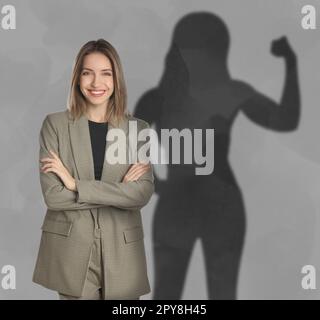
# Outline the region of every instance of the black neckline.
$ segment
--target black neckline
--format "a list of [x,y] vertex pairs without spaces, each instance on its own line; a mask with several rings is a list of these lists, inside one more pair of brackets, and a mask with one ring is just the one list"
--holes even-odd
[[92,121],[88,119],[89,123],[95,124],[98,125],[104,125],[108,123],[106,122],[98,122]]

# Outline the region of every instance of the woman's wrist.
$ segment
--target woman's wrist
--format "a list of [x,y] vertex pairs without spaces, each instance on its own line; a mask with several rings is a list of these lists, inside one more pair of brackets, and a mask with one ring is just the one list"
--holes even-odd
[[77,186],[75,182],[75,181],[74,177],[72,180],[72,184],[73,190],[71,190],[76,192],[77,190]]
[[76,192],[77,191],[77,187],[75,181],[74,177],[73,179],[72,177],[71,179],[67,186],[66,185],[67,189],[70,189],[68,190],[72,191]]

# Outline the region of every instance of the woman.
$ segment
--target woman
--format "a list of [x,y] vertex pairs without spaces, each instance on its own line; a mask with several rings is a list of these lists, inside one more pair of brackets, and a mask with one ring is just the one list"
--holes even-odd
[[[48,209],[42,226],[42,233],[38,256],[33,276],[33,281],[47,288],[57,291],[61,299],[139,299],[139,296],[151,292],[147,274],[143,229],[140,209],[147,204],[154,191],[154,179],[152,167],[149,163],[137,163],[130,165],[128,154],[132,151],[128,145],[129,121],[136,124],[138,132],[149,127],[148,123],[130,115],[126,108],[126,87],[119,57],[112,45],[103,39],[85,43],[78,54],[74,64],[67,110],[47,115],[43,123],[40,134],[40,180],[43,196]],[[104,156],[112,145],[106,136],[113,129],[118,129],[125,134],[126,142],[118,152],[126,151],[126,164],[114,163]],[[138,149],[142,145],[138,142]]]

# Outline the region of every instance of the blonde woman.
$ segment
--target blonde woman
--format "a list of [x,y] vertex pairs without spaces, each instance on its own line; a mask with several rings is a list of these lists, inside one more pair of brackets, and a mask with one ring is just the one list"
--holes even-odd
[[[149,127],[148,123],[129,114],[126,105],[126,87],[120,60],[116,51],[112,45],[103,39],[87,42],[80,50],[75,60],[67,110],[49,114],[43,122],[40,134],[40,182],[47,210],[43,224],[41,240],[33,277],[34,282],[58,292],[60,299],[137,299],[151,290],[148,279],[144,243],[144,235],[140,209],[147,204],[154,191],[154,179],[152,165],[143,161],[132,164],[128,161],[129,147],[125,143],[126,163],[108,163],[105,155],[111,144],[105,136],[113,129],[120,129],[125,135],[128,142],[129,121],[136,123],[138,132]],[[142,144],[138,142],[138,149]]]

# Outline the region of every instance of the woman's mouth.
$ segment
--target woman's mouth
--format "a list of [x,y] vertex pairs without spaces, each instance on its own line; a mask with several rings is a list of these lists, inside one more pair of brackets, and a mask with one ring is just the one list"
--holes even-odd
[[90,95],[90,96],[95,97],[99,97],[103,95],[104,95],[104,94],[106,90],[88,90],[88,91]]

